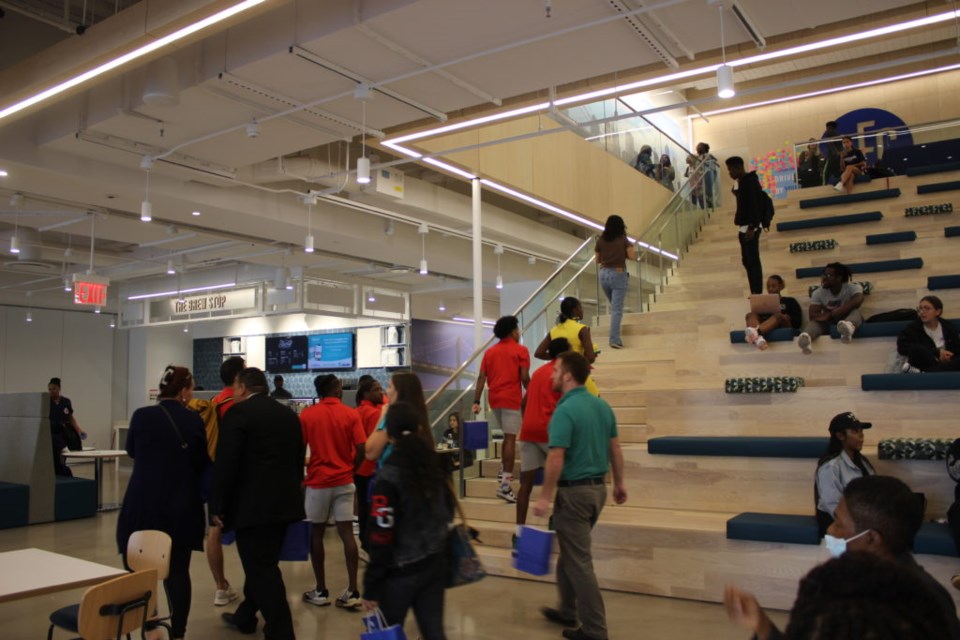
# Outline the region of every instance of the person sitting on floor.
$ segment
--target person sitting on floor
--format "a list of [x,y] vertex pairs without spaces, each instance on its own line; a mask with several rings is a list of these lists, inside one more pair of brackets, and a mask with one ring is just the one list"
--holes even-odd
[[920,318],[909,323],[899,334],[897,340],[897,352],[907,358],[902,371],[909,373],[953,371],[960,371],[960,334],[950,321],[941,321],[944,303],[936,296],[930,295],[922,298],[917,309]]
[[[745,332],[747,342],[753,344],[761,351],[766,350],[769,346],[764,336],[776,329],[789,327],[798,330],[802,322],[802,311],[798,301],[794,298],[780,295],[780,312],[772,314],[758,314],[751,311],[746,316],[746,327]],[[779,295],[785,287],[785,283],[782,277],[778,275],[771,275],[766,282],[767,293],[773,295]]]
[[840,157],[841,169],[841,177],[835,186],[836,191],[844,191],[848,194],[852,192],[854,181],[857,176],[862,175],[866,172],[867,164],[864,154],[858,149],[854,147],[852,138],[845,136],[842,139],[843,150]]
[[[923,599],[932,602],[940,615],[934,626],[940,635],[919,635],[924,638],[936,638],[960,639],[960,622],[957,618],[954,601],[944,587],[925,571],[916,561],[910,550],[924,518],[921,503],[908,486],[897,478],[873,475],[854,479],[848,484],[836,509],[836,519],[827,531],[826,547],[832,557],[841,557],[847,552],[863,552],[871,555],[879,561],[892,561],[909,573],[911,582],[918,582],[922,589]],[[774,640],[785,637],[774,625],[753,595],[731,584],[726,587],[724,598],[725,609],[731,622],[755,633],[758,640]],[[847,634],[824,636],[804,636],[791,633],[789,637],[900,638],[916,637],[893,633],[885,635],[862,635],[855,630]],[[795,604],[788,631],[801,622],[792,619],[799,615]]]
[[821,278],[821,286],[813,292],[808,312],[809,321],[798,338],[797,344],[804,354],[812,353],[811,345],[814,340],[829,329],[832,324],[836,324],[843,343],[849,343],[858,327],[864,322],[859,309],[863,302],[864,297],[862,288],[859,284],[851,283],[852,271],[845,265],[836,262],[826,265]]
[[819,534],[821,538],[835,518],[835,512],[845,488],[852,479],[875,474],[875,470],[867,458],[861,452],[864,440],[863,431],[872,427],[872,423],[861,423],[851,412],[835,415],[829,426],[830,439],[827,449],[818,462],[815,480],[815,503]]

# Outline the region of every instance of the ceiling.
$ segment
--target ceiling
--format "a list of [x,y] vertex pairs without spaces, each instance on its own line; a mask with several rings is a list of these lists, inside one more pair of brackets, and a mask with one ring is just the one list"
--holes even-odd
[[[416,317],[437,317],[437,299],[444,299],[449,315],[469,312],[471,268],[469,256],[470,202],[464,183],[420,165],[401,162],[391,167],[406,173],[404,200],[356,185],[351,174],[366,130],[368,140],[541,99],[554,87],[559,96],[717,62],[721,46],[718,3],[705,0],[483,0],[267,0],[259,9],[161,51],[166,60],[125,67],[0,123],[0,196],[0,243],[5,249],[15,229],[29,250],[0,264],[0,303],[23,304],[27,295],[48,305],[69,304],[62,277],[90,267],[90,233],[95,232],[93,269],[130,289],[166,278],[166,262],[173,261],[182,279],[212,268],[247,265],[270,269],[282,265],[314,275],[390,285],[413,292]],[[231,3],[203,0],[100,1],[88,3],[89,27],[83,35],[69,35],[69,26],[84,20],[81,1],[0,2],[0,54],[0,96],[26,95],[142,37],[145,22],[154,30]],[[732,60],[757,53],[756,36],[771,50],[951,9],[952,3],[887,0],[808,1],[796,6],[765,0],[736,0],[723,3],[726,53]],[[541,279],[578,244],[585,231],[519,202],[485,193],[483,278],[488,299],[496,299],[494,243],[507,247],[501,265],[505,280]],[[738,69],[738,85],[762,87],[790,77],[927,50],[955,46],[955,26],[951,24]],[[665,84],[682,96],[712,90],[712,77]],[[367,151],[376,165],[398,160],[379,148]],[[299,196],[311,190],[325,194],[309,211]],[[154,221],[139,222],[142,199],[152,202]],[[317,253],[305,254],[302,248],[308,229],[316,238]],[[414,272],[423,253],[430,260],[430,277]],[[149,173],[140,167],[144,155],[157,158],[150,169]],[[367,100],[356,99],[357,86],[370,86]],[[428,223],[430,234],[417,234],[418,223]],[[175,89],[164,89],[163,79],[172,75]],[[28,3],[44,15],[29,17]],[[144,102],[151,89],[160,100]]]

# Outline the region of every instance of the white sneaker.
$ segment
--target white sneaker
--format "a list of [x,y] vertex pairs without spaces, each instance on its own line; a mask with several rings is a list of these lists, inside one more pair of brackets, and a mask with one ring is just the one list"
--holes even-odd
[[804,354],[808,355],[812,353],[811,345],[812,343],[811,337],[806,332],[800,334],[797,341],[798,347],[802,350]]
[[835,191],[841,192],[845,189],[842,182],[838,182],[834,187]]
[[224,606],[237,599],[240,596],[228,585],[227,589],[223,590],[216,590],[215,594],[214,603],[215,606]]
[[837,328],[841,338],[841,342],[848,345],[851,341],[856,328],[851,321],[844,321],[837,322]]
[[303,594],[303,601],[318,606],[330,606],[331,601],[327,590],[319,591],[314,589]]
[[504,484],[499,487],[497,491],[496,496],[503,499],[509,503],[516,503],[517,499],[514,493],[509,485]]
[[760,336],[757,328],[751,327],[745,327],[745,335],[746,341],[750,344],[755,344]]
[[761,351],[765,351],[769,346],[766,340],[762,336],[757,338],[756,343],[756,347]]
[[362,601],[358,592],[352,592],[348,589],[345,589],[335,602],[336,606],[340,608],[353,609],[360,607]]

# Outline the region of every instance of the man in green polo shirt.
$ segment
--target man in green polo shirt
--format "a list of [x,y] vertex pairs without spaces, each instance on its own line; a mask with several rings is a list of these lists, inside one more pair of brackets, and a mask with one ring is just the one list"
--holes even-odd
[[556,358],[552,380],[554,389],[563,393],[549,423],[549,452],[545,468],[545,477],[539,500],[534,507],[534,514],[544,518],[548,513],[551,500],[555,499],[553,519],[560,550],[557,566],[558,609],[543,607],[542,613],[550,621],[572,628],[564,629],[563,637],[572,640],[608,640],[604,606],[592,562],[591,532],[599,517],[606,499],[605,473],[611,468],[614,482],[613,495],[616,504],[622,504],[628,499],[623,477],[623,459],[613,412],[605,401],[588,393],[584,385],[589,374],[589,364],[583,356],[574,352],[565,352]]

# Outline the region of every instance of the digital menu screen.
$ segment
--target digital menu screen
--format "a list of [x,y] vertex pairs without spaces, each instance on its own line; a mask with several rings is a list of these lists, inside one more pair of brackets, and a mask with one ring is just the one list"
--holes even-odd
[[308,336],[309,341],[308,348],[308,365],[311,370],[347,370],[354,369],[355,337],[354,333],[330,333],[328,334],[316,334]]
[[266,337],[265,342],[266,370],[272,373],[300,371],[307,371],[307,355],[308,341],[307,336],[288,336],[284,337]]

